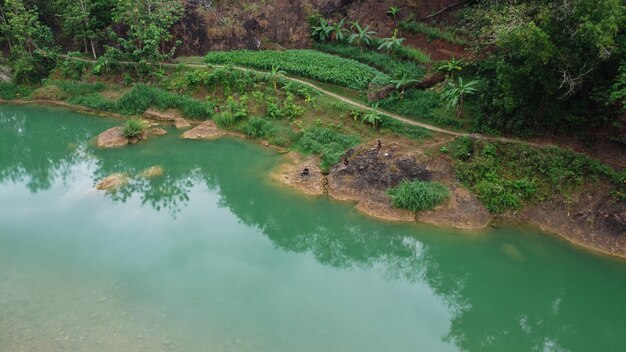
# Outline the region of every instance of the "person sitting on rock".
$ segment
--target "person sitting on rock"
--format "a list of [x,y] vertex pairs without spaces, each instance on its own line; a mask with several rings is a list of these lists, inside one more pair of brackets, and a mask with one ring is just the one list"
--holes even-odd
[[309,174],[309,168],[304,168],[301,174],[299,175],[302,177],[308,176]]
[[344,160],[344,165],[346,168],[350,166],[349,164],[349,160],[347,158],[345,159]]

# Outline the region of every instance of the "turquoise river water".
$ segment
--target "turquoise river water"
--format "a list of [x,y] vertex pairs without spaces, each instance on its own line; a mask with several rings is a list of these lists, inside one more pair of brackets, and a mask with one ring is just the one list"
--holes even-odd
[[[0,105],[0,351],[273,351],[626,351],[626,261],[604,257],[574,247],[557,238],[524,228],[505,227],[472,233],[412,224],[394,224],[374,220],[354,212],[351,204],[298,195],[268,179],[268,172],[280,162],[280,157],[254,143],[228,138],[211,142],[188,141],[178,138],[178,132],[123,149],[99,150],[92,146],[94,136],[121,121],[87,116],[53,108]],[[130,175],[131,184],[113,194],[94,190],[96,181],[117,171]],[[157,164],[165,170],[163,176],[150,179],[138,177],[142,170]]]

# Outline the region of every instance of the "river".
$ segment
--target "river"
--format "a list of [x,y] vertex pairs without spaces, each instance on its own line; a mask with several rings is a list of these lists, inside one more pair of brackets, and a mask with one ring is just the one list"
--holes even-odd
[[[298,195],[270,180],[267,173],[281,161],[280,156],[256,144],[232,138],[208,142],[182,140],[171,127],[168,135],[122,149],[98,150],[91,143],[100,131],[122,123],[118,120],[83,115],[56,108],[0,105],[0,351],[291,351],[626,351],[626,262],[588,252],[535,230],[516,227],[493,228],[476,233],[412,224],[396,224],[373,220],[354,211],[351,204]],[[113,194],[94,190],[95,183],[104,177],[117,171],[129,174],[131,183]],[[138,176],[150,166],[162,166],[164,175],[148,179]]]

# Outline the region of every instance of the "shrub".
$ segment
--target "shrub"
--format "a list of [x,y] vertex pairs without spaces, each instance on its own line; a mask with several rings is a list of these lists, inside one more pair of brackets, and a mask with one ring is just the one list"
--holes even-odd
[[271,122],[262,118],[256,117],[248,120],[244,128],[244,133],[249,136],[253,138],[266,138],[269,134],[272,126]]
[[596,181],[602,176],[614,182],[618,191],[624,188],[624,183],[613,169],[584,155],[552,147],[544,148],[535,148],[527,145],[499,142],[489,142],[462,137],[450,144],[451,155],[455,160],[455,173],[460,180],[474,191],[490,212],[500,214],[508,210],[520,209],[526,203],[544,200],[556,196],[568,198],[582,186]]
[[240,65],[267,70],[277,67],[286,72],[319,81],[343,86],[356,89],[365,89],[374,78],[382,73],[371,67],[356,61],[312,50],[263,51],[244,51],[218,52],[209,52],[205,58],[207,63]]
[[64,77],[73,79],[74,80],[79,80],[88,70],[91,64],[90,63],[74,59],[71,57],[76,57],[82,55],[79,53],[71,52],[66,55],[71,58],[69,58],[62,61],[58,64],[59,69],[61,73]]
[[71,97],[78,96],[87,95],[104,91],[106,89],[106,85],[102,83],[98,82],[94,83],[83,82],[79,82],[67,80],[54,80],[46,82],[46,85],[53,85],[59,87],[62,91],[66,93]]
[[114,111],[116,107],[115,102],[104,97],[97,93],[85,95],[80,95],[72,98],[68,101],[69,103],[84,106],[95,110],[106,111]]
[[25,86],[17,85],[12,83],[0,82],[0,98],[7,100],[11,100],[17,98],[25,98],[29,96],[32,92],[32,88]]
[[305,153],[315,154],[321,156],[321,167],[324,172],[328,171],[332,165],[336,164],[347,149],[351,148],[359,144],[359,138],[354,135],[346,135],[331,129],[322,127],[315,127],[306,130],[302,133],[297,142],[297,146],[299,150]]
[[417,181],[407,181],[405,180],[395,187],[388,190],[387,194],[391,198],[391,202],[394,207],[406,209],[413,211],[417,211],[428,210],[433,208],[441,203],[449,197],[449,193],[448,188],[441,184],[436,182]]
[[145,130],[145,126],[143,122],[141,120],[137,119],[128,119],[124,127],[124,131],[123,132],[125,137],[130,138],[134,137],[138,137],[143,134]]
[[128,92],[118,99],[117,104],[118,111],[126,115],[136,115],[141,114],[151,107],[155,107],[162,110],[170,108],[180,109],[184,116],[193,119],[206,119],[212,117],[214,106],[209,102],[202,102],[188,96],[169,92],[165,90],[143,84],[137,84]]

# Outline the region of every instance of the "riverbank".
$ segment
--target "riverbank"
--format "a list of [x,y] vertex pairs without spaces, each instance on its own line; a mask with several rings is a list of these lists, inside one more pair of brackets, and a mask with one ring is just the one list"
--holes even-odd
[[[328,196],[335,200],[356,202],[355,208],[366,215],[387,221],[420,222],[440,226],[468,230],[479,230],[488,226],[495,220],[536,226],[547,232],[554,233],[570,242],[588,249],[617,257],[626,258],[626,236],[622,225],[626,219],[623,204],[611,203],[610,188],[596,188],[595,193],[586,187],[575,200],[543,202],[527,206],[519,211],[507,213],[501,216],[493,216],[487,211],[478,198],[464,187],[455,176],[452,160],[444,155],[433,155],[433,149],[450,142],[450,137],[438,136],[426,142],[413,142],[383,137],[383,150],[374,152],[370,147],[375,145],[375,140],[366,141],[358,147],[350,149],[342,158],[351,160],[349,165],[338,163],[325,174],[319,166],[319,158],[305,156],[297,152],[289,152],[287,161],[281,167],[271,172],[270,177],[308,196]],[[430,211],[414,212],[393,208],[385,191],[403,179],[417,179],[441,182],[450,190],[451,196],[444,204]],[[55,106],[93,115],[127,119],[128,116],[86,108],[61,101],[45,100],[26,101],[0,101],[6,104]],[[221,129],[211,122],[209,137],[199,135],[192,139],[215,139],[226,135],[249,139],[245,135]],[[203,126],[201,122],[191,121],[194,127],[184,132],[188,133]],[[255,139],[260,145],[272,147],[266,140]],[[286,153],[285,148],[274,147],[277,152]],[[310,170],[306,176],[301,176],[304,169]],[[152,119],[159,123],[163,123],[162,119]]]

